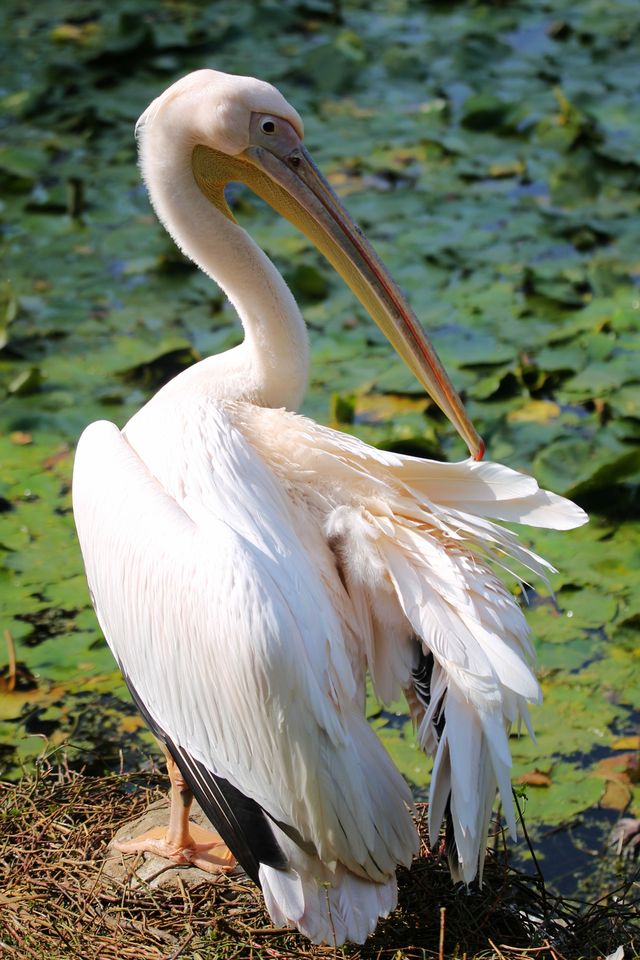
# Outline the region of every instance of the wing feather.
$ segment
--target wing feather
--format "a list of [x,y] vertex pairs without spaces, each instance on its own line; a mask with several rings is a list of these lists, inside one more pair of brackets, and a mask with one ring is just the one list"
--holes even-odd
[[[361,649],[378,695],[384,700],[394,699],[402,688],[406,690],[422,748],[434,756],[431,790],[430,832],[437,832],[444,818],[451,818],[455,842],[452,875],[469,882],[482,867],[489,818],[497,784],[509,827],[515,833],[510,781],[509,732],[513,724],[530,727],[527,704],[540,700],[539,688],[532,669],[532,650],[527,623],[517,602],[496,574],[515,564],[543,578],[552,566],[521,544],[515,534],[492,521],[500,519],[565,530],[587,521],[583,510],[570,502],[538,487],[536,480],[496,463],[440,463],[373,450],[364,443],[282,411],[262,411],[250,418],[240,406],[234,415],[242,430],[281,478],[289,477],[290,496],[296,497],[293,463],[322,500],[327,534],[340,563],[354,608],[368,611],[369,627],[361,636]],[[429,678],[429,702],[421,701],[421,689],[413,689],[416,639],[434,663]],[[277,447],[271,443],[276,419],[279,425]]]

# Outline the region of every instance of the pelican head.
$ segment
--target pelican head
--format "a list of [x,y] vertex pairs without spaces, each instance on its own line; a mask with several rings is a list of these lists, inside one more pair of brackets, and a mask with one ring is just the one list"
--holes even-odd
[[420,382],[458,430],[475,459],[482,459],[485,447],[466,413],[459,397],[415,315],[373,249],[316,166],[303,143],[303,124],[298,114],[274,86],[253,78],[228,75],[214,70],[199,70],[177,81],[149,106],[138,122],[135,132],[143,138],[161,115],[166,136],[179,135],[190,155],[192,173],[201,191],[218,210],[233,222],[234,218],[224,197],[227,183],[241,181],[299,229],[312,241],[339,273]]

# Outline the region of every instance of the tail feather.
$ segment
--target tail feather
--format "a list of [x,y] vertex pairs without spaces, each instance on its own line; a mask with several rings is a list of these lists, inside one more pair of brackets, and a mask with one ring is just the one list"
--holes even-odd
[[[512,618],[522,631],[511,641],[508,633],[498,634],[491,616],[482,622],[478,605],[458,607],[423,581],[421,602],[417,603],[411,590],[415,579],[404,576],[404,567],[410,563],[416,573],[416,557],[403,557],[394,546],[389,553],[389,566],[400,603],[416,635],[435,658],[432,680],[432,691],[440,691],[440,706],[435,697],[425,712],[418,733],[422,748],[428,748],[437,742],[431,789],[430,836],[435,840],[447,810],[450,811],[458,863],[452,863],[452,875],[469,883],[482,868],[490,813],[498,785],[509,829],[515,835],[515,819],[512,805],[510,776],[511,760],[508,739],[511,724],[521,718],[528,724],[526,705],[539,699],[539,688],[529,665],[523,657],[527,633],[524,619],[517,615]],[[433,725],[443,717],[444,726],[439,736]],[[491,583],[494,574],[484,569],[485,580]]]
[[260,878],[266,906],[274,924],[279,927],[294,926],[313,943],[341,946],[347,941],[362,944],[374,931],[380,918],[388,915],[395,909],[397,902],[397,886],[395,874],[382,884],[358,877],[338,863],[333,874],[313,857],[301,856],[299,852],[295,856],[295,866],[286,871],[280,871],[264,865],[260,866]]
[[[571,525],[583,515],[570,504],[562,520],[563,500],[538,490],[536,482],[495,465],[483,472],[489,481],[477,488],[477,469],[467,462],[449,471],[437,492],[445,499],[467,487],[466,511],[433,503],[428,482],[419,480],[420,461],[412,461],[406,498],[397,491],[393,514],[379,510],[375,498],[364,506],[340,507],[328,521],[342,545],[340,555],[349,591],[355,596],[360,590],[376,621],[380,595],[384,594],[386,621],[404,624],[393,638],[405,657],[395,662],[396,680],[417,638],[425,656],[432,656],[428,703],[417,689],[420,711],[414,716],[420,746],[434,757],[430,799],[429,832],[434,840],[445,818],[451,819],[454,842],[450,844],[452,876],[468,883],[482,870],[491,811],[498,788],[509,830],[515,837],[516,825],[511,792],[509,734],[513,724],[530,728],[528,704],[540,701],[540,690],[532,669],[532,648],[527,623],[516,601],[492,569],[491,562],[503,568],[510,557],[543,577],[550,566],[517,542],[515,536],[484,518],[487,514],[500,515],[499,491],[506,491],[505,502],[525,516],[551,526]],[[389,613],[389,586],[400,610],[393,617]],[[380,668],[367,651],[377,692],[376,678]]]

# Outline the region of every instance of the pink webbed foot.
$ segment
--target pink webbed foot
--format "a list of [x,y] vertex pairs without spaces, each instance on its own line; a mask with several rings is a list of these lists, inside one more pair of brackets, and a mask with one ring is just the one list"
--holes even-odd
[[195,824],[189,822],[189,831],[183,842],[173,842],[168,839],[166,827],[154,827],[139,836],[128,841],[118,841],[113,843],[114,848],[127,855],[147,852],[171,861],[178,865],[193,865],[210,873],[227,872],[235,867],[237,861],[217,833],[203,829]]

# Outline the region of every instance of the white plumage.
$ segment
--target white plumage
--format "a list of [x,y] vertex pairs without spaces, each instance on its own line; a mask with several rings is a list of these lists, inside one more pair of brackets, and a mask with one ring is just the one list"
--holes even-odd
[[[223,819],[216,824],[241,860],[252,844],[254,820],[278,854],[254,857],[267,908],[275,924],[293,924],[314,942],[362,942],[396,903],[395,866],[409,865],[418,845],[409,790],[364,718],[365,673],[383,702],[406,692],[421,747],[434,757],[429,828],[435,838],[445,817],[450,818],[455,839],[452,873],[469,883],[482,865],[489,817],[498,784],[508,824],[515,831],[510,791],[508,730],[527,720],[527,704],[539,700],[526,622],[515,600],[493,571],[514,561],[541,575],[550,568],[493,519],[564,529],[585,522],[581,509],[539,488],[534,480],[495,463],[438,463],[387,453],[288,411],[298,403],[306,380],[307,346],[302,320],[287,288],[266,257],[231,219],[197,163],[202,146],[221,170],[226,150],[235,169],[251,155],[256,115],[281,124],[291,158],[291,132],[302,133],[299,118],[274,89],[260,82],[201,70],[170,88],[143,116],[142,167],[155,207],[178,242],[225,290],[238,309],[247,335],[240,348],[197,364],[162,389],[121,431],[107,421],[90,424],[78,444],[74,477],[74,509],[91,593],[102,628],[141,709],[174,758],[191,789]],[[255,803],[248,814],[214,800],[220,785]],[[377,261],[368,285],[385,287],[388,278]],[[347,276],[359,296],[364,268],[358,262],[359,279]],[[334,196],[322,201],[334,213]]]

